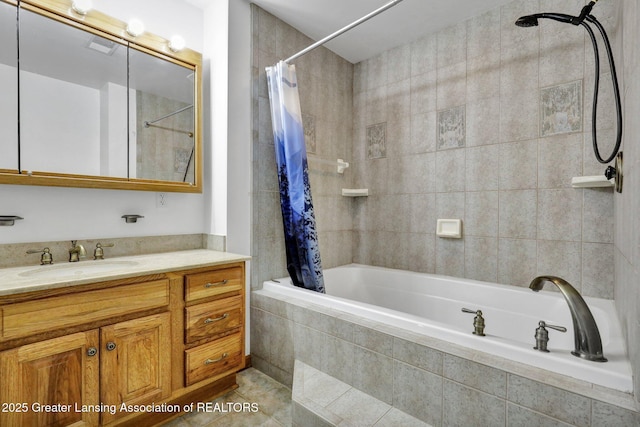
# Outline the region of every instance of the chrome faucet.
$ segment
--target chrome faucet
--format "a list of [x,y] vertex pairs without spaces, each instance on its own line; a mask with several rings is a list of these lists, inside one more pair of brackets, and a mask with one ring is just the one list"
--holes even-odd
[[574,330],[575,350],[570,352],[575,356],[591,361],[602,362],[608,361],[603,355],[601,338],[597,325],[593,316],[585,301],[573,286],[563,279],[555,276],[539,276],[532,281],[529,287],[536,292],[540,291],[546,281],[555,284],[563,295],[569,307],[573,322]]
[[77,240],[74,240],[70,243],[72,243],[72,247],[69,251],[69,262],[76,262],[80,261],[80,258],[84,258],[86,256],[86,252],[85,248],[81,245],[77,245]]

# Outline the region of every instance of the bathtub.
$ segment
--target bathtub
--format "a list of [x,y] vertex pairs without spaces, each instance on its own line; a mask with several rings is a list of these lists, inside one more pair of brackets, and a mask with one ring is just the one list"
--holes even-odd
[[[628,393],[633,392],[632,373],[624,341],[613,301],[596,298],[584,298],[592,312],[600,331],[606,363],[590,362],[569,354],[574,348],[573,324],[567,303],[559,292],[534,292],[528,289],[457,278],[353,264],[325,270],[324,274],[326,295],[293,286],[289,278],[263,282],[263,292],[278,294],[288,300],[292,298],[371,320],[485,353],[568,376],[594,384]],[[548,354],[533,349],[535,343],[534,334],[540,320],[568,328],[566,333],[549,330]],[[484,337],[472,335],[474,314],[463,313],[461,309],[482,310],[486,324]],[[551,289],[555,286],[548,282],[544,289]]]

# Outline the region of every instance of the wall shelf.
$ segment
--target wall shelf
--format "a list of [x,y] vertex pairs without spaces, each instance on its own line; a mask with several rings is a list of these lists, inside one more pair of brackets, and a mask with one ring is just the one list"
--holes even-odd
[[613,188],[614,184],[613,180],[609,180],[603,175],[598,175],[594,176],[589,176],[573,177],[571,184],[573,188]]
[[344,189],[343,187],[342,192],[342,196],[349,197],[365,197],[369,196],[368,189]]

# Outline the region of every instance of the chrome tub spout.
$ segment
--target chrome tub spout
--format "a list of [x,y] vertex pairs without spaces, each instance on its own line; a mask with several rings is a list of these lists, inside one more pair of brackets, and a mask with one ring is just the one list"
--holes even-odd
[[573,355],[590,361],[603,362],[608,361],[603,355],[601,337],[595,320],[589,308],[584,300],[578,292],[573,286],[563,279],[555,276],[539,276],[532,281],[529,287],[536,292],[540,291],[543,287],[544,283],[548,281],[556,285],[564,297],[569,307],[573,321],[575,344],[575,350],[571,352]]

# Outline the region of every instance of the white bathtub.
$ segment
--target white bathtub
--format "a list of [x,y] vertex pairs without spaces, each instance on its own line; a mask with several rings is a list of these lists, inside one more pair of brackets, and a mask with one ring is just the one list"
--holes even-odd
[[[569,354],[574,348],[573,322],[566,301],[559,292],[534,292],[528,289],[457,278],[352,264],[324,271],[326,295],[291,286],[290,278],[264,282],[262,290],[285,295],[401,328],[459,345],[617,390],[629,393],[633,390],[631,369],[613,301],[596,298],[584,298],[592,312],[600,331],[606,363],[586,361]],[[534,350],[534,333],[541,319],[549,324],[566,326],[567,333],[549,330],[548,354]],[[482,310],[486,324],[484,337],[472,335],[474,315],[462,313],[461,308]],[[549,282],[544,289],[550,289],[555,286]]]

